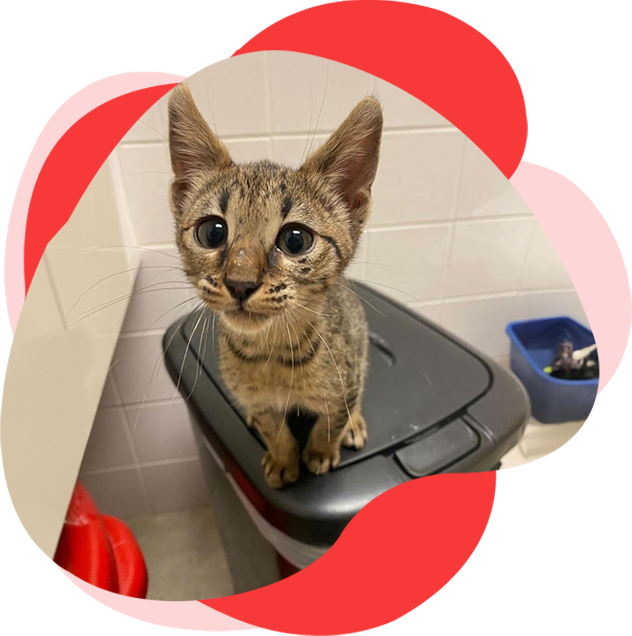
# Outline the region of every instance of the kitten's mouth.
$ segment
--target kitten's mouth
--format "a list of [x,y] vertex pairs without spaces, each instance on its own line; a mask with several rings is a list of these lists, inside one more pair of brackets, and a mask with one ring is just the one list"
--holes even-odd
[[256,312],[252,312],[246,309],[241,308],[222,312],[230,324],[234,325],[239,328],[248,330],[249,329],[255,330],[259,328],[269,319],[269,315]]
[[268,316],[262,313],[254,312],[250,311],[244,308],[237,309],[231,310],[224,312],[228,315],[236,317],[240,319],[242,318],[261,319],[265,318]]

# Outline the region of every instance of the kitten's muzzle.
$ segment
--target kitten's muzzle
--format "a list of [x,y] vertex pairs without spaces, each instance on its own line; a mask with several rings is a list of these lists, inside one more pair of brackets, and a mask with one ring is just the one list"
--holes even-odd
[[226,288],[232,297],[242,305],[255,291],[261,287],[262,282],[252,281],[245,281],[226,278],[224,282]]

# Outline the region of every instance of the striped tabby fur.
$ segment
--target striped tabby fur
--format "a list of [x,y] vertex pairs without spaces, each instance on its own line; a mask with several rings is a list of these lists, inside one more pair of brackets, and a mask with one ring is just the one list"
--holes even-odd
[[[367,366],[368,332],[363,306],[342,274],[352,258],[371,209],[371,188],[377,169],[382,127],[382,108],[372,96],[361,100],[333,135],[297,171],[267,161],[238,165],[233,162],[226,147],[212,132],[198,110],[186,85],[173,89],[169,103],[169,137],[172,168],[171,205],[176,223],[176,239],[185,272],[204,303],[218,315],[220,327],[220,366],[225,383],[248,413],[248,424],[257,428],[268,447],[262,464],[268,484],[275,488],[296,480],[299,474],[299,447],[287,425],[286,414],[294,409],[312,412],[317,418],[301,457],[310,471],[320,475],[339,465],[341,445],[358,448],[365,444],[368,432],[360,410]],[[313,238],[312,249],[297,255],[284,253],[278,246],[280,231],[288,226],[304,228]],[[215,248],[203,247],[196,238],[200,222],[211,217],[222,219],[228,232],[224,244]]]

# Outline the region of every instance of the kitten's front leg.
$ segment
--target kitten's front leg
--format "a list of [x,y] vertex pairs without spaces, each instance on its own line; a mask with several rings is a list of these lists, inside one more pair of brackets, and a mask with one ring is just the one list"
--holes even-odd
[[341,445],[357,448],[364,446],[367,438],[367,428],[364,419],[358,410],[354,411],[350,419],[345,409],[338,417],[334,418],[329,415],[321,415],[312,429],[308,443],[303,453],[302,459],[310,471],[316,474],[323,474],[337,467],[340,461],[340,449]]
[[284,485],[296,481],[299,475],[299,453],[298,444],[284,421],[283,415],[267,411],[259,413],[248,414],[249,424],[255,427],[262,436],[268,449],[263,458],[262,463],[266,480],[269,485],[274,488],[280,488]]

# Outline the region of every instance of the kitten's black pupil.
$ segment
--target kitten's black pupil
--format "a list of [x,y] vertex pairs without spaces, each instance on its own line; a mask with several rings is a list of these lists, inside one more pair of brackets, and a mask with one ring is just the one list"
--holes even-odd
[[305,245],[305,239],[301,230],[297,229],[291,229],[286,232],[285,239],[285,244],[287,249],[290,253],[295,254],[300,252],[304,249]]
[[206,232],[206,236],[207,242],[210,247],[216,247],[222,244],[224,239],[225,233],[225,229],[224,225],[218,222],[209,222]]
[[227,229],[223,220],[219,218],[213,218],[202,222],[197,229],[197,238],[199,243],[205,248],[210,249],[219,247],[225,242],[227,234]]

